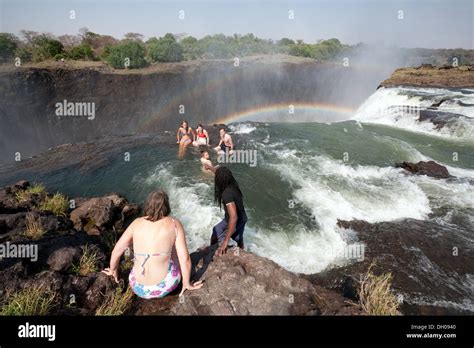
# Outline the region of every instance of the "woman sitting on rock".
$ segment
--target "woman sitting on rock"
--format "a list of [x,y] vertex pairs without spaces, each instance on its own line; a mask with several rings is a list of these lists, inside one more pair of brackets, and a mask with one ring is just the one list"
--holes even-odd
[[177,142],[181,147],[185,147],[189,145],[195,140],[196,136],[194,130],[189,126],[187,121],[183,120],[182,123],[177,132]]
[[197,128],[196,129],[196,139],[193,143],[194,146],[196,147],[202,145],[208,145],[209,143],[209,136],[207,130],[204,129],[202,125],[203,124],[198,124]]
[[191,261],[187,247],[184,230],[180,221],[169,216],[170,210],[168,195],[163,191],[154,191],[149,194],[144,205],[144,216],[134,220],[122,235],[112,251],[110,267],[102,271],[113,278],[118,282],[118,269],[121,256],[127,248],[133,245],[134,255],[134,265],[129,276],[129,284],[137,296],[147,299],[151,298],[164,297],[175,289],[179,285],[182,271],[183,283],[181,294],[185,291],[202,288],[202,282],[190,283],[191,270]]

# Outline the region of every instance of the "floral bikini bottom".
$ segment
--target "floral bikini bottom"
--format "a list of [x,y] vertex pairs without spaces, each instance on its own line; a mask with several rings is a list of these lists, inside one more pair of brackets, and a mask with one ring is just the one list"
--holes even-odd
[[133,269],[132,270],[129,275],[129,283],[132,289],[136,295],[142,298],[147,299],[156,298],[160,298],[165,296],[174,290],[179,284],[181,280],[181,276],[179,266],[170,258],[168,270],[167,274],[163,280],[159,283],[155,285],[145,285],[139,284],[136,280]]

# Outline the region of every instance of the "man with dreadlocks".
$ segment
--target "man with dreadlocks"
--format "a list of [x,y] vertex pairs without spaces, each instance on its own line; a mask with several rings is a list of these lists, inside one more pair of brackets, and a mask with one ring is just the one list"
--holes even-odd
[[244,245],[243,235],[247,217],[243,202],[243,196],[238,184],[230,170],[226,167],[220,167],[215,170],[215,202],[221,207],[223,204],[225,212],[225,218],[214,227],[211,239],[211,246],[219,242],[219,247],[216,252],[217,256],[225,254],[230,238],[237,242],[238,246],[243,249]]

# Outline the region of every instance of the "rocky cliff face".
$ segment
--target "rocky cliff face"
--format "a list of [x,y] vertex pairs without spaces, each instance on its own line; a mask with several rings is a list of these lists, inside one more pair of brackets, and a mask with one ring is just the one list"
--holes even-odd
[[[161,64],[148,68],[135,71],[117,71],[98,63],[77,66],[59,62],[42,65],[0,69],[0,134],[1,162],[12,161],[16,152],[21,152],[23,159],[53,146],[65,143],[73,143],[103,136],[136,133],[153,133],[162,129],[175,130],[181,119],[188,119],[193,126],[196,122],[213,123],[225,116],[259,106],[284,103],[307,103],[318,102],[349,106],[356,106],[368,96],[379,81],[385,77],[379,71],[368,72],[335,64],[322,64],[309,59],[282,56],[272,57],[242,58],[238,67],[234,66],[234,60],[199,61]],[[95,104],[95,114],[93,119],[83,116],[56,116],[56,104],[65,102]],[[366,80],[369,74],[374,84],[359,83]]]
[[465,88],[474,87],[474,67],[470,66],[459,66],[461,67],[445,66],[437,67],[430,65],[424,65],[416,68],[404,68],[398,69],[387,79],[383,81],[380,85],[385,87],[396,86],[415,86],[428,88],[428,87],[451,88]]

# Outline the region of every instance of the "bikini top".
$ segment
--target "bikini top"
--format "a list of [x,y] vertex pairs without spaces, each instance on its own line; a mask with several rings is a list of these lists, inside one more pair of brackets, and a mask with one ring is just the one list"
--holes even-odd
[[201,138],[206,138],[206,136],[204,132],[205,131],[202,132],[197,134],[198,137]]
[[[145,275],[145,265],[148,260],[151,256],[158,256],[165,255],[171,257],[172,250],[172,246],[169,252],[161,253],[156,253],[152,254],[146,253],[134,253],[134,256],[144,256],[145,258],[141,265],[142,269],[142,275]],[[176,241],[178,232],[175,220],[172,217],[173,225],[174,223],[175,237],[175,243]]]
[[186,135],[189,135],[190,133],[189,126],[185,129],[181,127],[180,134],[184,135],[182,136]]

